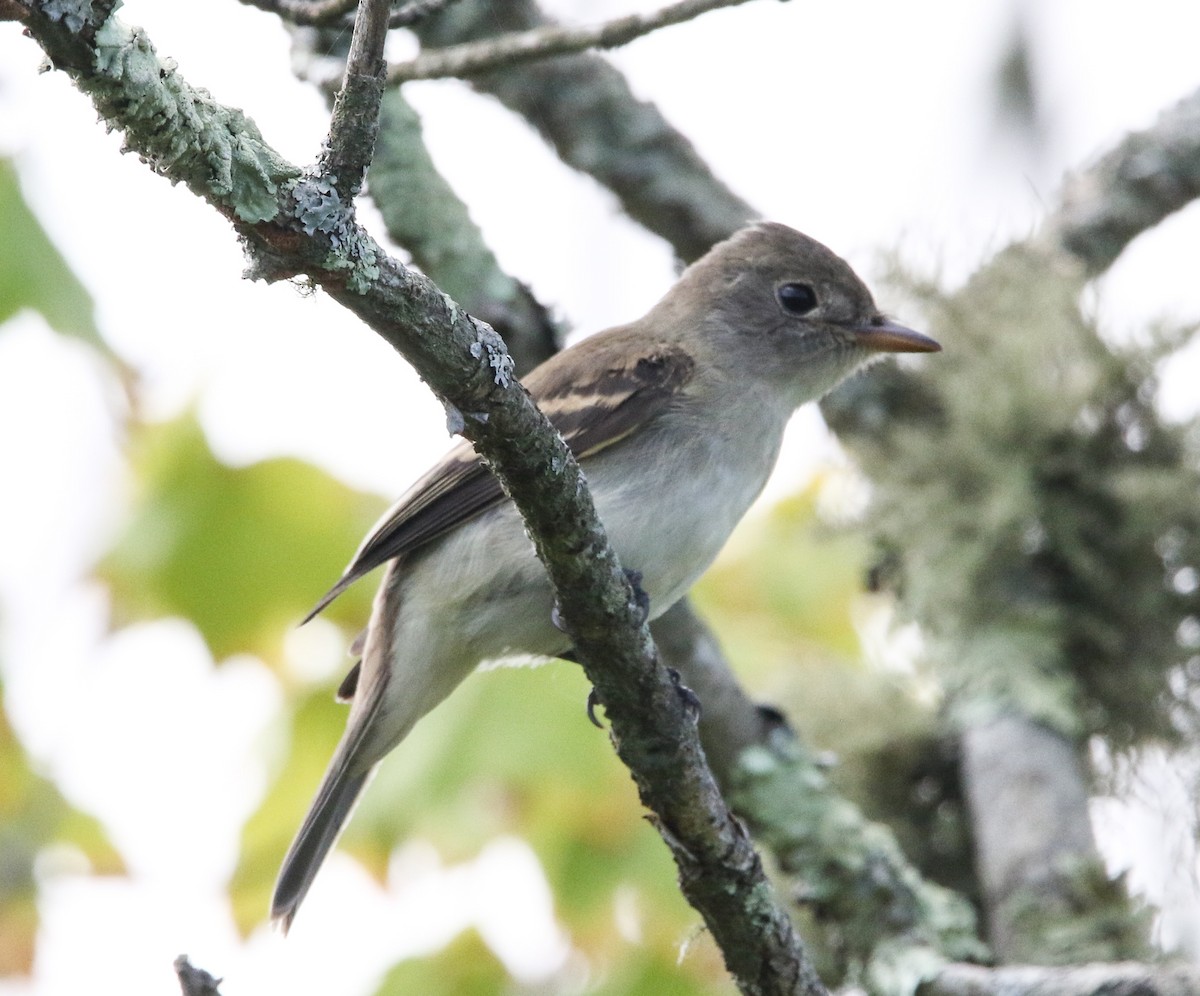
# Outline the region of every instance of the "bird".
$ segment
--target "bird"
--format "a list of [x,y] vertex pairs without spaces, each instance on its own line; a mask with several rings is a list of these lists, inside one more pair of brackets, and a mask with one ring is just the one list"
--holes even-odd
[[[939,343],[884,316],[851,266],[821,243],[778,222],[758,222],[741,229],[684,270],[665,296],[637,321],[594,334],[548,359],[522,381],[579,461],[607,535],[622,564],[638,573],[652,620],[681,598],[707,568],[767,481],[779,454],[785,425],[798,406],[819,398],[849,374],[885,353],[937,352]],[[343,575],[311,612],[309,619],[361,577],[386,564],[364,634],[353,648],[362,655],[339,689],[339,697],[350,703],[347,725],[313,801],[282,864],[271,903],[271,918],[285,933],[375,767],[425,715],[482,664],[514,657],[545,659],[570,655],[570,638],[556,625],[554,592],[515,507],[469,443],[462,439],[388,510],[363,541]]]

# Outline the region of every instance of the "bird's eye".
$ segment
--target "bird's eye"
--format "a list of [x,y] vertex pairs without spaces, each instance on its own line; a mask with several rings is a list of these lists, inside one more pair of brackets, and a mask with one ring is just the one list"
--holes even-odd
[[798,316],[806,315],[817,306],[817,297],[812,287],[802,283],[787,283],[780,286],[776,292],[778,301],[784,310],[790,314]]

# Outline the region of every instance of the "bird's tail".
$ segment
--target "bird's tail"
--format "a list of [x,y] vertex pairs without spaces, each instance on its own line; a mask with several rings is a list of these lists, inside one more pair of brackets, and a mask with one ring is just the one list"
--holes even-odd
[[271,920],[280,925],[285,935],[324,860],[336,841],[357,800],[373,772],[373,765],[358,771],[350,764],[356,752],[352,743],[343,740],[331,762],[316,796],[284,860],[276,883],[271,905]]

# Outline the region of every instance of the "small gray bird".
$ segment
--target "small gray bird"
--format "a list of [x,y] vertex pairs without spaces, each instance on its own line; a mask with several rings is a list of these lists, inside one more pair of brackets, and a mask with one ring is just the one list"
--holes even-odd
[[[601,332],[556,355],[530,373],[523,383],[582,463],[599,514],[623,566],[639,571],[654,619],[684,595],[711,562],[764,485],[775,464],[786,422],[798,406],[821,396],[856,368],[883,352],[937,352],[939,344],[880,315],[868,290],[843,260],[812,239],[778,223],[760,223],[744,228],[687,269],[672,289],[640,321]],[[315,614],[352,583],[378,566],[388,564],[372,609],[360,660],[338,692],[351,702],[347,727],[312,805],[285,859],[274,893],[271,915],[286,930],[376,764],[481,663],[516,656],[552,657],[569,651],[569,640],[552,622],[554,593],[515,508],[467,441],[459,443],[389,510],[364,541],[340,581],[318,604]]]

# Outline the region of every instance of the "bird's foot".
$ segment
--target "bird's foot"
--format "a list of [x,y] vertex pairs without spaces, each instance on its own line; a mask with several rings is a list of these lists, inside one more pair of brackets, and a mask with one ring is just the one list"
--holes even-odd
[[667,671],[670,679],[683,705],[686,714],[690,722],[697,722],[700,718],[702,711],[702,704],[696,693],[683,684],[681,676],[678,670],[669,667]]
[[633,591],[633,607],[638,611],[638,625],[644,624],[648,620],[650,612],[650,597],[642,587],[643,574],[639,571],[626,568],[624,572],[627,580]]

